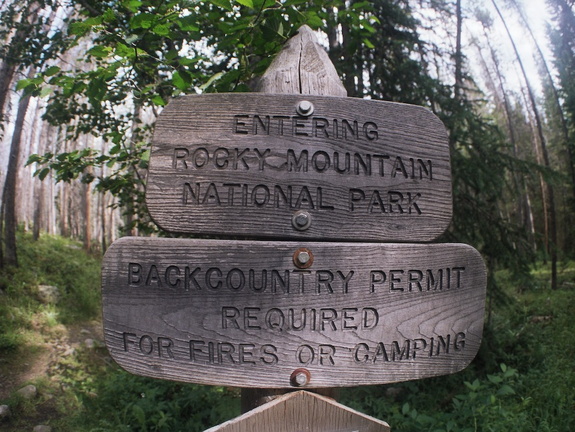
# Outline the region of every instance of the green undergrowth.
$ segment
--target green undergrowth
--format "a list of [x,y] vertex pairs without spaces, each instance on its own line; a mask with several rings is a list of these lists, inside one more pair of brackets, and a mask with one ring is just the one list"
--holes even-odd
[[[0,349],[17,348],[22,336],[21,332],[30,329],[48,329],[59,324],[68,324],[97,318],[100,313],[100,259],[84,252],[80,244],[57,236],[42,235],[37,241],[33,240],[31,234],[20,231],[18,235],[18,253],[19,267],[3,269],[0,273],[0,289],[2,293],[0,305],[0,313],[9,319],[0,322]],[[58,290],[59,298],[57,302],[42,302],[38,290],[41,285],[55,286]]]
[[[396,384],[345,389],[341,391],[340,402],[388,422],[394,432],[484,432],[511,431],[563,432],[575,430],[575,319],[575,263],[567,262],[560,267],[558,291],[549,289],[549,267],[542,264],[532,269],[530,284],[518,283],[509,272],[498,272],[497,281],[506,302],[489,302],[482,346],[476,358],[468,368],[454,375]],[[6,402],[14,406],[12,420],[0,424],[0,431],[30,430],[41,420],[59,431],[95,432],[112,431],[200,431],[218,424],[239,414],[239,390],[177,383],[135,376],[121,370],[110,358],[105,347],[101,345],[92,350],[82,346],[71,355],[60,358],[47,379],[36,380],[41,395],[32,402],[20,400],[13,395]],[[0,283],[4,292],[0,301],[0,336],[0,368],[15,368],[42,354],[42,343],[66,331],[70,327],[100,316],[100,260],[83,252],[76,243],[56,237],[44,236],[36,243],[26,234],[21,234],[20,247],[21,268],[0,274]],[[45,305],[38,301],[35,287],[39,284],[51,284],[63,289],[61,301],[54,305]]]

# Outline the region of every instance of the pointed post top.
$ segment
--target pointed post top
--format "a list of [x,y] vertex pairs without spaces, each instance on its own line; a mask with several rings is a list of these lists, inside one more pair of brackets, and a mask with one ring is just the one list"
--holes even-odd
[[258,87],[258,92],[271,93],[317,95],[347,97],[347,92],[340,79],[334,66],[325,50],[318,42],[315,34],[309,26],[305,25],[299,28],[298,33],[290,38],[261,78]]

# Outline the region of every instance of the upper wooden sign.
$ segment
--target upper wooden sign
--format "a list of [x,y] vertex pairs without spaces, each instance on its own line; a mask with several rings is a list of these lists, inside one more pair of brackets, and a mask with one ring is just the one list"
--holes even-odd
[[380,384],[448,374],[461,370],[471,362],[480,347],[484,313],[486,274],[481,255],[470,246],[459,244],[400,244],[242,241],[142,238],[127,237],[116,241],[105,254],[102,279],[105,340],[112,357],[125,369],[136,374],[179,381],[218,385],[267,388],[308,387],[333,387]]
[[157,121],[152,148],[146,197],[149,212],[157,224],[167,231],[249,237],[368,241],[430,241],[442,234],[450,222],[452,214],[452,200],[449,147],[444,124],[428,110],[417,106],[369,100],[321,96],[251,94],[215,94],[185,96],[171,101]]

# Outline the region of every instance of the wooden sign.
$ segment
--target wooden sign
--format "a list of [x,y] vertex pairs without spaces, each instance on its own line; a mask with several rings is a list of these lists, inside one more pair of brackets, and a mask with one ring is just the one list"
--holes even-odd
[[297,432],[302,431],[325,432],[349,431],[364,432],[390,432],[390,426],[385,422],[366,415],[336,402],[329,398],[305,391],[298,391],[286,394],[241,416],[209,429],[204,432],[250,432],[255,431],[278,432]]
[[199,240],[125,237],[115,242],[105,254],[102,279],[104,328],[106,343],[113,358],[125,369],[136,374],[179,381],[228,386],[271,388],[303,387],[307,388],[353,386],[396,382],[453,373],[466,367],[476,355],[481,341],[485,299],[486,275],[482,258],[474,248],[461,244],[399,244]]
[[255,237],[366,241],[400,241],[419,242],[433,240],[444,232],[451,220],[452,206],[449,147],[444,124],[427,109],[417,106],[361,99],[320,96],[253,94],[214,94],[185,96],[171,101],[157,121],[152,148],[146,196],[149,212],[156,223],[167,231],[242,237]]

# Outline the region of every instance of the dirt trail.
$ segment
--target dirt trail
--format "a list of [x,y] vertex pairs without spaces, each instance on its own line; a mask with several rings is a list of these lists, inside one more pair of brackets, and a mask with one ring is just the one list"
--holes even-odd
[[0,401],[6,399],[14,392],[30,382],[40,378],[49,378],[58,367],[59,361],[71,355],[89,339],[94,340],[101,344],[103,340],[103,334],[101,322],[96,321],[79,325],[61,326],[54,332],[54,336],[47,341],[32,347],[20,347],[17,352],[11,353],[5,358],[0,358]]

